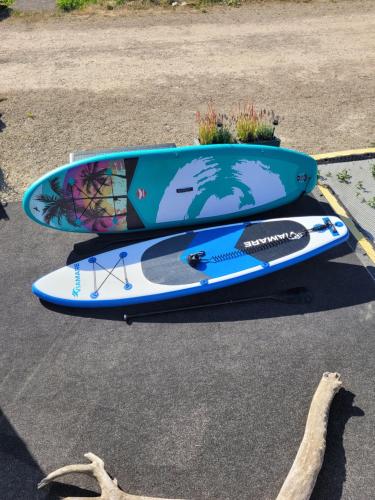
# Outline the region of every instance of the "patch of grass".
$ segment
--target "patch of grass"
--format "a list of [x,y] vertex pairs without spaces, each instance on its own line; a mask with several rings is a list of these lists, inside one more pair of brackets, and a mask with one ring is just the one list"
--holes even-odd
[[0,0],[0,9],[4,8],[8,8],[11,7],[14,2],[14,0]]
[[58,8],[66,12],[83,9],[87,6],[91,5],[95,5],[101,8],[106,8],[111,11],[117,7],[148,8],[159,6],[163,7],[172,5],[172,0],[56,0],[56,4]]
[[368,200],[367,201],[367,205],[371,206],[370,207],[375,209],[375,195],[374,197]]
[[370,167],[371,169],[371,173],[374,179],[375,179],[375,164],[374,164]]
[[358,181],[355,187],[356,187],[356,189],[360,190],[365,191],[364,184],[363,186],[363,181],[359,180],[361,181]]
[[[124,7],[134,9],[146,9],[156,7],[160,7],[165,8],[172,7],[174,0],[56,0],[56,4],[60,10],[67,12],[71,11],[84,9],[87,6],[97,5],[100,11],[103,7],[109,10],[113,10],[119,7]],[[202,12],[206,12],[205,6],[206,7],[217,5],[225,5],[233,7],[239,6],[246,2],[246,0],[185,0],[188,6],[198,9]]]
[[240,6],[243,2],[242,0],[196,0],[192,3],[194,3],[194,5],[198,7],[202,6],[206,6],[218,4],[232,6],[232,7],[236,7]]
[[30,111],[29,110],[26,114],[26,117],[32,119],[36,118],[35,117],[35,115]]
[[79,9],[90,3],[97,3],[96,0],[57,0],[56,3],[57,7],[65,11],[70,11],[74,10]]
[[230,7],[238,7],[243,3],[242,0],[195,0],[193,4],[197,6],[216,5],[220,4],[223,5],[227,5]]

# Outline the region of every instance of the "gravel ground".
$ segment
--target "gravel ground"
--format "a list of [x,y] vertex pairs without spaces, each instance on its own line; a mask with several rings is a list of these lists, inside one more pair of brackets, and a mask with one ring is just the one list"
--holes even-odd
[[81,149],[169,142],[192,144],[196,132],[193,114],[211,98],[226,111],[241,99],[251,98],[260,106],[273,109],[285,118],[278,127],[283,145],[314,153],[370,146],[375,139],[374,115],[375,107],[375,4],[372,0],[327,2],[315,0],[309,3],[279,2],[249,4],[238,9],[218,7],[205,12],[182,8],[178,11],[161,10],[100,14],[80,14],[34,18],[8,18],[0,23],[0,53],[1,73],[0,96],[0,195],[2,199],[18,200],[28,184],[50,169],[67,162],[68,152]]
[[56,0],[16,0],[13,5],[14,9],[27,12],[32,11],[52,11],[56,9]]

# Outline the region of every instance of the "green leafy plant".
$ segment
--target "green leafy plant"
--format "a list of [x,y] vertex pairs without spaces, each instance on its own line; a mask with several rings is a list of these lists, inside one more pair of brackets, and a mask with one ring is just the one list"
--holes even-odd
[[212,102],[209,102],[207,110],[203,115],[198,111],[196,114],[196,121],[198,125],[198,137],[200,144],[211,144],[230,143],[234,142],[227,116],[226,115],[217,113]]
[[357,187],[355,188],[361,191],[365,191],[364,184],[363,186],[363,181],[359,180],[361,181],[358,181],[355,187]]
[[375,209],[375,196],[371,198],[372,199],[367,200],[367,203],[370,207]]
[[374,179],[375,179],[375,164],[374,164],[370,167],[371,169],[371,173]]
[[57,0],[56,5],[62,10],[66,11],[70,11],[82,8],[83,7],[89,3],[96,3],[95,1],[89,0]]
[[343,169],[343,170],[337,173],[337,177],[339,181],[339,182],[347,184],[349,184],[352,176],[349,173],[347,169]]
[[0,9],[3,9],[11,7],[14,2],[14,0],[0,0]]

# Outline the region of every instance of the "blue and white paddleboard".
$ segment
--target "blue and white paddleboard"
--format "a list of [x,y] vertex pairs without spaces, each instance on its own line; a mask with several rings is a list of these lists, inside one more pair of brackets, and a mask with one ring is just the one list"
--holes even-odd
[[310,216],[233,224],[197,230],[157,238],[113,250],[85,259],[57,270],[41,278],[33,284],[32,290],[41,299],[64,306],[83,307],[109,307],[164,300],[208,291],[252,279],[300,262],[344,242],[348,237],[348,231],[342,220],[332,216]]

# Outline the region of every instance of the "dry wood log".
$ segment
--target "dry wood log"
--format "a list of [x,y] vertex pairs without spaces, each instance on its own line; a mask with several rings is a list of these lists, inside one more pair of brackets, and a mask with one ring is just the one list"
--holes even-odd
[[[86,453],[84,456],[91,461],[91,464],[76,464],[63,467],[51,473],[42,480],[38,485],[38,489],[43,487],[55,479],[70,473],[83,473],[94,477],[97,481],[101,489],[101,496],[96,498],[103,500],[169,500],[157,498],[133,495],[123,492],[118,486],[117,480],[111,478],[105,470],[104,465],[104,461],[92,453]],[[84,500],[89,497],[69,497],[64,500]]]
[[325,451],[327,426],[330,407],[333,398],[340,388],[342,384],[341,378],[338,373],[331,373],[325,372],[318,386],[313,398],[308,415],[304,435],[293,464],[286,479],[278,495],[277,500],[308,500],[313,490],[317,477],[322,465]]
[[[323,461],[326,442],[327,425],[330,407],[333,398],[342,385],[339,373],[324,373],[312,400],[306,424],[305,432],[294,462],[276,500],[309,500]],[[117,480],[111,478],[105,470],[103,460],[92,453],[87,453],[83,455],[92,462],[88,464],[78,464],[65,466],[51,473],[38,484],[38,488],[42,488],[56,478],[72,473],[82,473],[95,477],[101,489],[101,496],[96,498],[103,500],[168,500],[159,498],[133,495],[124,492],[118,486]],[[88,497],[69,497],[64,500],[83,500]]]

